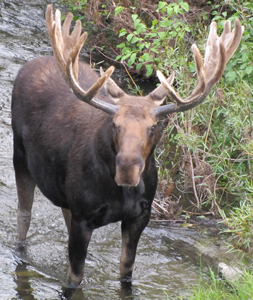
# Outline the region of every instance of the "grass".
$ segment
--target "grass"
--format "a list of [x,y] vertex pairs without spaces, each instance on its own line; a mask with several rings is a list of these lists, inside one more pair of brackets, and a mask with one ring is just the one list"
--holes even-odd
[[186,297],[188,298],[182,297],[177,299],[184,300],[253,300],[253,276],[250,272],[246,271],[243,274],[241,278],[234,282],[225,281],[215,276],[212,270],[210,270],[210,276],[208,282],[200,280],[198,285],[192,289],[189,290],[190,296]]

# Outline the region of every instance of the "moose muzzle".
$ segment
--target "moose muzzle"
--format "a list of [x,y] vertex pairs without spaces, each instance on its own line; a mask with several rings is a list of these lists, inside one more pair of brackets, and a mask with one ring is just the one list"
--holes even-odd
[[135,157],[131,156],[126,156],[119,153],[116,157],[116,169],[115,182],[116,182],[118,186],[126,186],[133,187],[138,185],[140,181],[141,175],[144,169],[145,164],[143,158],[139,155]]

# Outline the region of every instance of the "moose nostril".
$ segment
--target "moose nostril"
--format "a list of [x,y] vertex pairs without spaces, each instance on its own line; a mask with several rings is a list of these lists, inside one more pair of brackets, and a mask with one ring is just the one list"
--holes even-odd
[[123,156],[122,154],[118,154],[116,158],[116,171],[115,180],[118,185],[123,186],[136,186],[139,184],[142,172],[143,172],[144,166],[144,162],[141,156],[137,157],[135,157]]
[[127,169],[133,167],[131,166],[139,165],[142,169],[142,167],[144,163],[143,158],[139,155],[135,156],[125,155],[119,153],[116,157],[116,166],[120,166],[122,168]]

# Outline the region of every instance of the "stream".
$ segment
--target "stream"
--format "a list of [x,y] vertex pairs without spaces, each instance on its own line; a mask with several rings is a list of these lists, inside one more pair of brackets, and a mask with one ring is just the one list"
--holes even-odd
[[[65,289],[67,284],[66,277],[68,267],[67,246],[68,236],[60,209],[53,205],[36,189],[31,225],[28,235],[27,256],[22,260],[15,251],[17,236],[16,214],[17,210],[17,199],[14,172],[12,162],[12,136],[10,107],[12,86],[18,71],[25,62],[37,57],[51,54],[51,47],[47,35],[44,17],[45,8],[49,1],[43,0],[0,0],[0,7],[0,166],[0,299],[66,299]],[[193,287],[198,283],[200,276],[205,277],[208,272],[208,267],[217,268],[218,262],[223,261],[227,263],[236,259],[234,254],[227,254],[226,240],[228,236],[218,235],[219,229],[216,222],[198,222],[191,228],[173,223],[151,221],[143,234],[139,243],[133,278],[133,286],[123,290],[119,281],[119,259],[121,248],[120,224],[111,224],[94,231],[88,251],[84,280],[71,299],[128,299],[176,299],[176,296],[184,296],[186,300]]]

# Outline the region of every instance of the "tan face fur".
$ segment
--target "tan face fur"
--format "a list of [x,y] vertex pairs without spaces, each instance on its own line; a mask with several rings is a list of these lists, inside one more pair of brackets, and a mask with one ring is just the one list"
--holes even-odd
[[151,113],[152,109],[150,107],[136,106],[127,106],[125,105],[120,107],[119,112],[113,117],[113,127],[115,148],[117,153],[116,160],[116,170],[115,181],[120,186],[137,186],[141,180],[141,175],[145,168],[145,163],[147,158],[158,142],[160,137],[156,119]]

